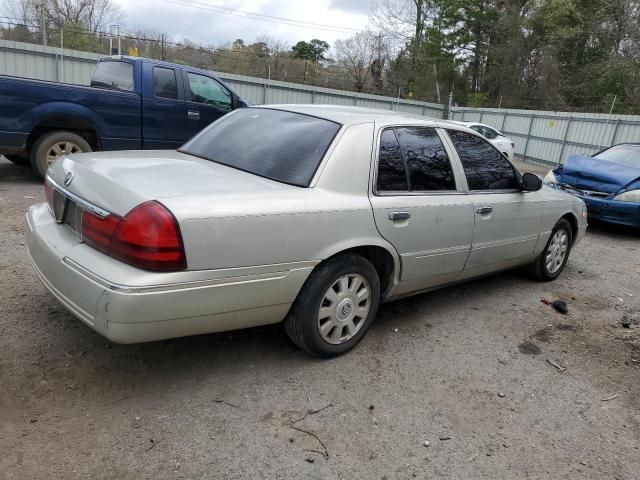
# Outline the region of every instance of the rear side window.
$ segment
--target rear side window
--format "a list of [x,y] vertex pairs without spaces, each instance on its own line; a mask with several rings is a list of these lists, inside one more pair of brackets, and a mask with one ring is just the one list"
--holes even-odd
[[177,84],[175,70],[170,68],[154,67],[153,72],[154,92],[156,96],[163,98],[174,99],[178,98]]
[[404,127],[396,129],[398,134],[401,148],[405,158],[409,175],[411,191],[428,191],[451,190],[456,190],[454,175],[451,164],[440,139],[434,128],[426,127]]
[[378,162],[377,191],[405,191],[409,190],[405,164],[397,138],[393,129],[387,129],[382,132],[380,143],[380,149]]
[[381,136],[378,166],[377,191],[443,191],[456,189],[455,181],[452,167],[443,145],[435,129],[430,127],[416,127],[391,128],[384,130]]
[[464,169],[470,190],[487,190],[518,189],[518,180],[514,168],[508,160],[489,143],[476,135],[456,130],[447,130],[448,134],[458,154]]
[[292,112],[262,108],[242,108],[216,121],[184,145],[179,151],[189,154],[277,181],[303,187],[308,187],[320,163],[338,131],[342,125],[328,120]]
[[133,65],[127,62],[115,61],[105,61],[97,64],[91,83],[91,87],[105,88],[126,91],[133,91],[134,87],[133,70]]

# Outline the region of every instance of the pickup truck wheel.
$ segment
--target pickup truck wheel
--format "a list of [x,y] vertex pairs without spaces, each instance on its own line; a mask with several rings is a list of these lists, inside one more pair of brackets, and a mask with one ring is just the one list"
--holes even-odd
[[296,345],[309,354],[320,357],[332,357],[346,352],[352,348],[362,339],[376,315],[380,299],[380,283],[376,270],[370,262],[361,256],[353,254],[345,254],[337,257],[320,266],[309,278],[298,295],[284,323],[287,334]]
[[539,281],[551,281],[556,279],[562,272],[568,260],[573,241],[572,236],[572,230],[568,221],[564,219],[560,219],[555,226],[545,248],[531,266],[531,272],[534,278]]
[[43,179],[48,168],[55,160],[61,156],[76,153],[88,152],[93,151],[87,141],[80,136],[74,133],[66,131],[55,131],[46,134],[39,138],[33,146],[31,153],[31,166]]
[[5,158],[15,164],[23,166],[29,165],[29,159],[18,155],[4,155]]

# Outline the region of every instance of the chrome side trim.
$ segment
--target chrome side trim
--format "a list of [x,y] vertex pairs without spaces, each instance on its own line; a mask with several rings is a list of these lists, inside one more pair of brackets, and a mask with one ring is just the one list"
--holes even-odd
[[[104,288],[114,292],[122,293],[135,294],[170,291],[209,287],[227,286],[227,285],[248,283],[283,279],[293,271],[307,268],[312,270],[313,266],[308,266],[279,271],[249,275],[241,275],[214,279],[200,280],[143,286],[133,286],[120,284],[109,281],[89,270],[68,257],[64,257],[63,262],[68,266],[87,278]],[[304,264],[309,262],[300,262]]]
[[434,256],[444,255],[458,253],[464,253],[469,251],[472,245],[458,245],[460,246],[448,247],[444,248],[425,251],[414,252],[403,254],[402,257],[413,257],[417,259],[429,257]]
[[524,236],[508,238],[509,239],[501,239],[492,241],[484,242],[477,243],[472,246],[474,250],[496,247],[529,241],[536,240],[539,238],[539,234],[533,234]]
[[100,217],[105,218],[110,215],[110,212],[99,207],[74,194],[61,186],[57,183],[47,174],[45,181],[49,182],[54,189],[58,191],[63,195],[77,204],[83,208]]

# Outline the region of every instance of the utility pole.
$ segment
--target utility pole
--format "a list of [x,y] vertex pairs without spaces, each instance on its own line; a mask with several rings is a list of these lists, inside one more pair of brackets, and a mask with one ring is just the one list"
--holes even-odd
[[42,38],[43,46],[47,46],[47,38],[46,21],[46,17],[45,0],[41,0],[40,5],[41,16],[41,20]]
[[439,103],[441,103],[441,98],[439,86],[438,81],[437,72],[437,68],[435,63],[434,62],[433,66],[435,82],[436,87],[437,101]]

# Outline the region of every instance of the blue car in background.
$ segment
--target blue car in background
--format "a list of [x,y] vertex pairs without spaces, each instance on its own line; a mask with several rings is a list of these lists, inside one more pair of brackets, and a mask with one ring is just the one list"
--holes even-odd
[[556,189],[565,191],[580,198],[586,203],[589,217],[603,221],[640,228],[640,144],[627,143],[613,146],[592,156],[571,155],[564,164],[549,172],[543,182]]

